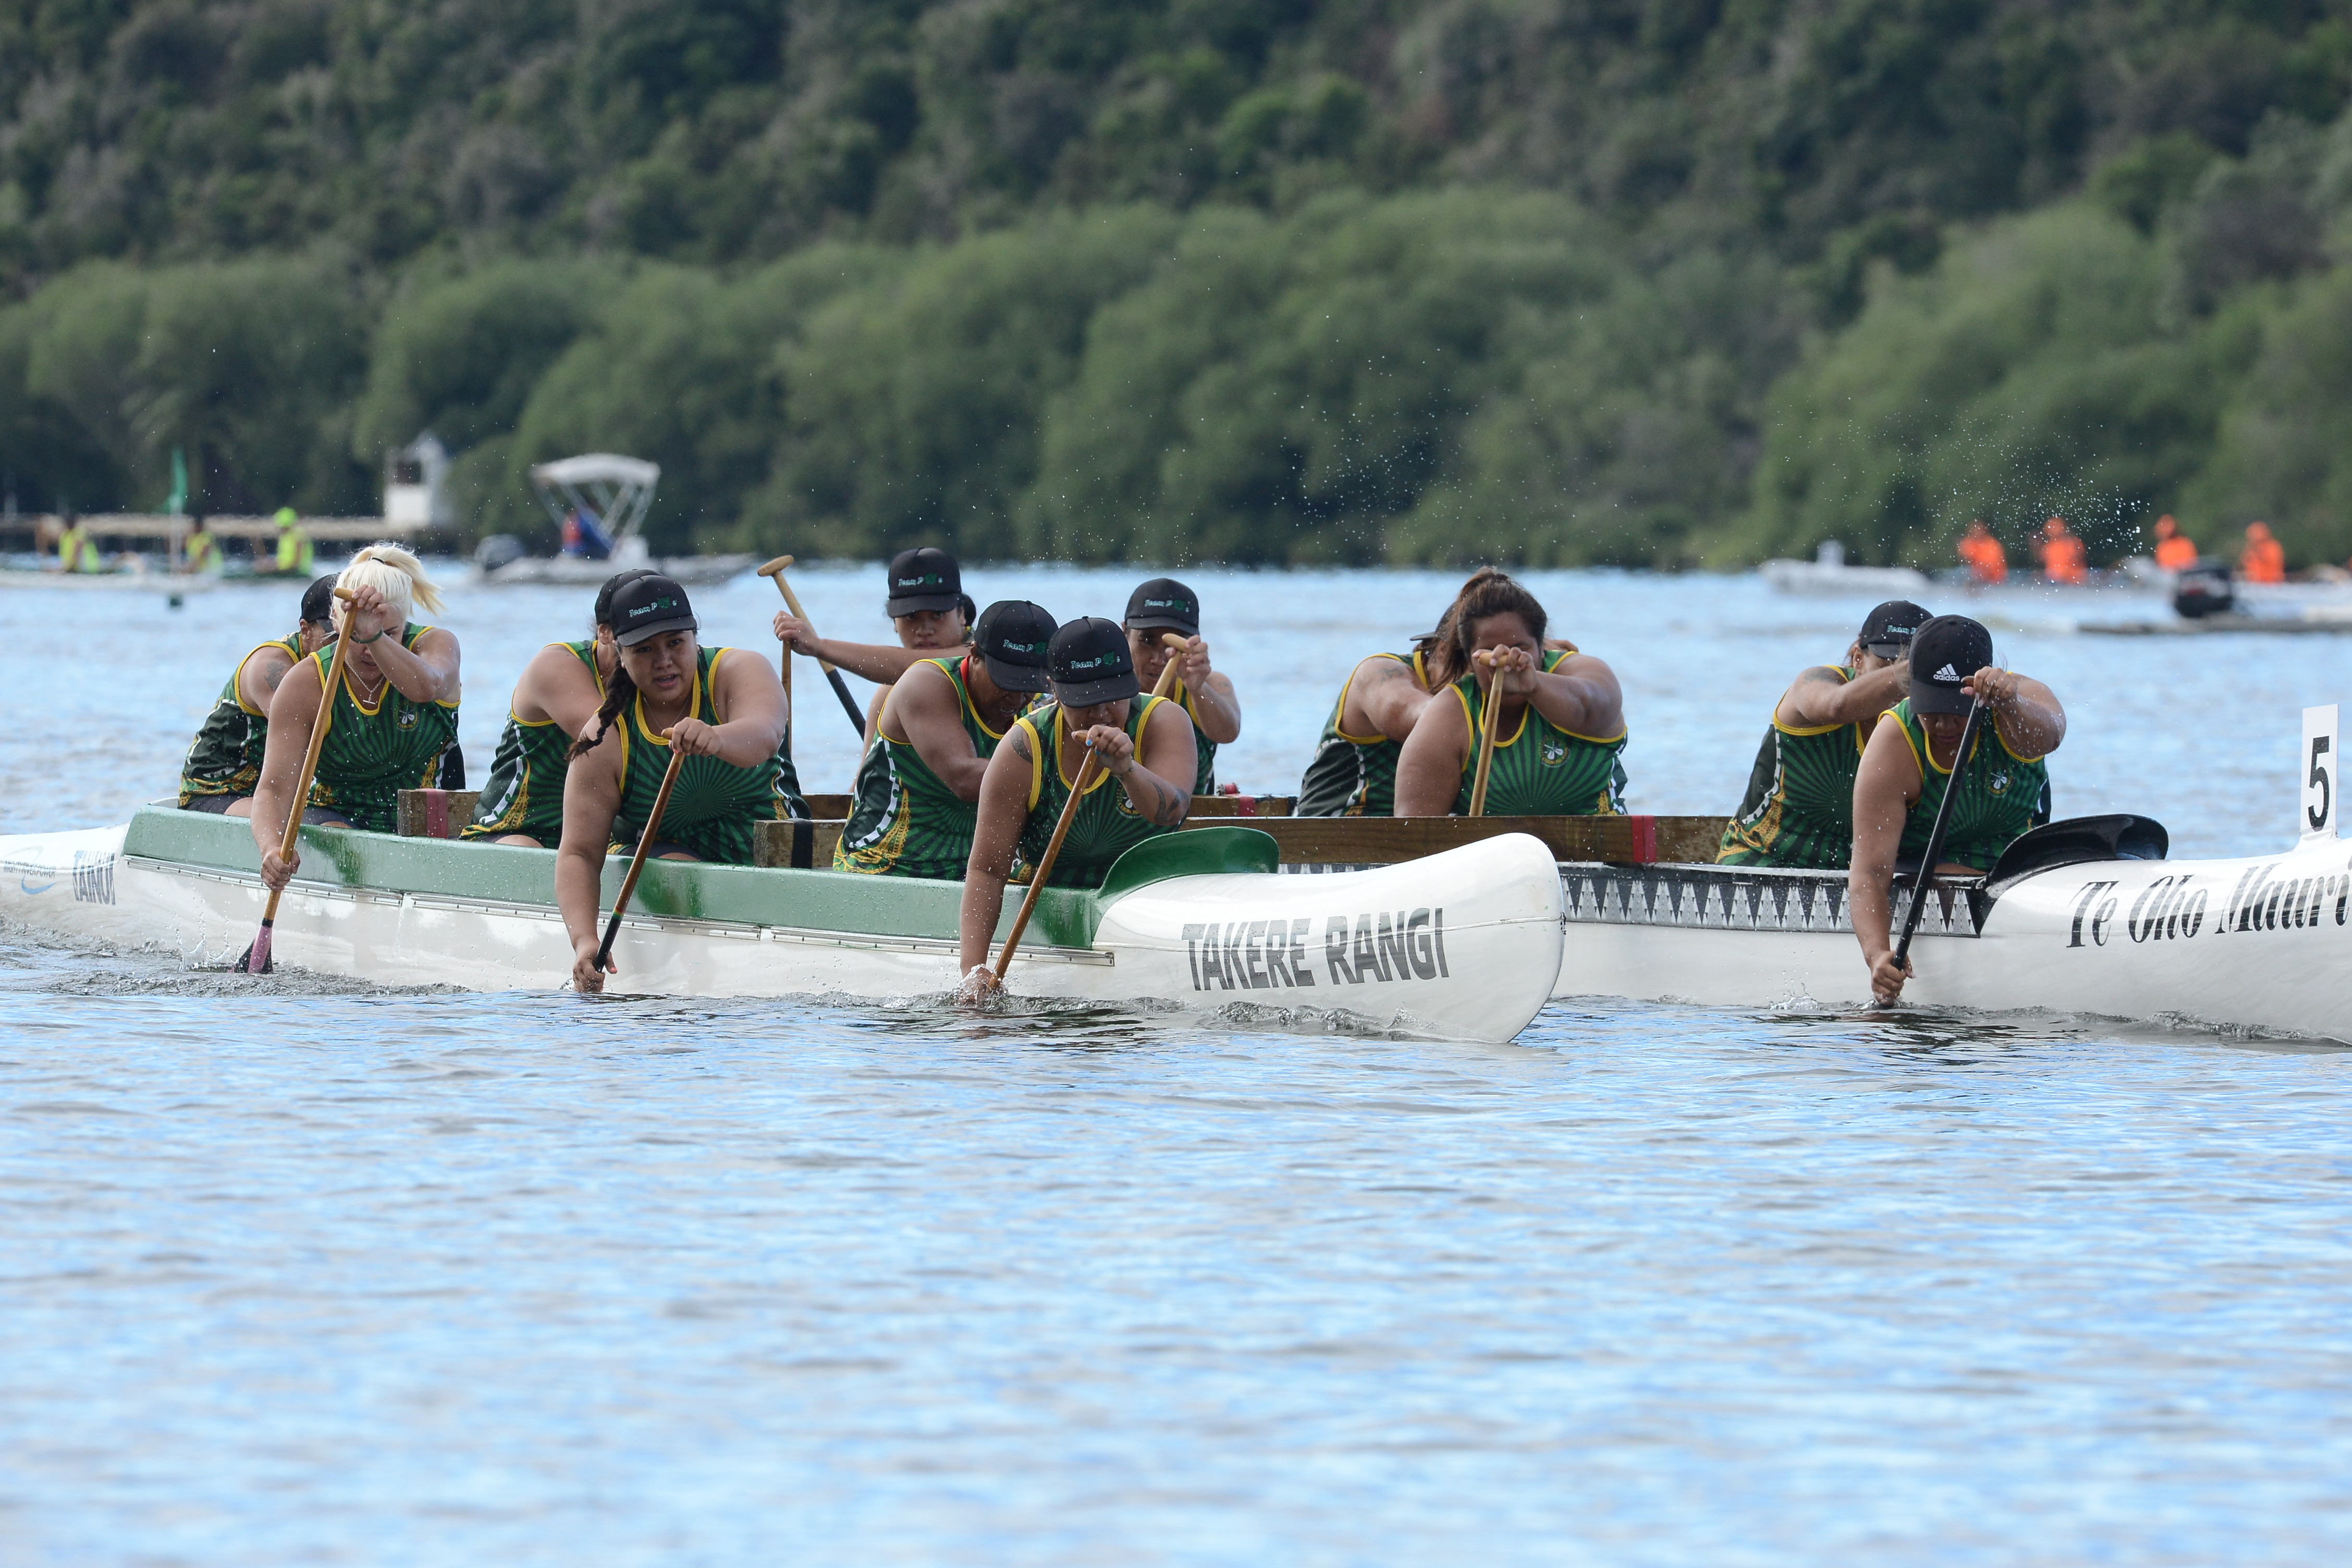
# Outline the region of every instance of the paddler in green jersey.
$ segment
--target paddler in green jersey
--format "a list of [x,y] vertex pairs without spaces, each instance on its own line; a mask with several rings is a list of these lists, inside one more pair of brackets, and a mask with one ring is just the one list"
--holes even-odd
[[311,537],[299,526],[299,516],[291,507],[281,507],[275,515],[274,521],[278,532],[273,564],[268,567],[282,574],[307,574],[312,572],[315,552]]
[[657,574],[625,582],[614,594],[611,612],[619,658],[602,705],[570,752],[555,879],[557,901],[575,952],[571,978],[577,992],[601,992],[605,973],[596,967],[601,931],[597,917],[604,865],[610,853],[634,854],[674,753],[684,756],[650,851],[660,858],[750,864],[755,822],[806,816],[806,808],[784,781],[780,754],[790,718],[778,671],[756,653],[698,645],[698,625],[683,587]]
[[858,771],[851,813],[832,862],[835,870],[959,881],[969,861],[983,778],[999,742],[1035,696],[1047,689],[1046,656],[1056,626],[1042,606],[1004,600],[981,613],[971,649],[963,654],[919,661],[898,677],[878,721],[878,743],[868,748]]
[[[281,889],[299,865],[299,853],[281,858],[277,851],[289,810],[302,809],[304,822],[393,833],[398,790],[433,785],[456,731],[460,688],[460,651],[457,638],[445,628],[415,625],[408,618],[415,605],[435,613],[443,606],[438,593],[412,552],[383,542],[359,551],[335,582],[354,596],[334,609],[340,635],[351,639],[339,690],[325,690],[331,649],[313,651],[284,679],[272,701],[266,752],[250,816],[264,882]],[[291,798],[322,700],[331,704],[330,721],[308,802]]]
[[219,574],[223,568],[223,560],[218,539],[209,530],[205,514],[197,511],[190,516],[190,531],[183,542],[181,561],[175,570],[184,574]]
[[[1926,622],[1913,640],[1908,698],[1881,717],[1865,748],[1854,788],[1854,834],[1849,880],[1850,916],[1878,999],[1892,1002],[1916,969],[1907,962],[1899,969],[1893,961],[1892,885],[1898,860],[1923,857],[1947,789],[1957,791],[1936,874],[1970,876],[1989,871],[2003,851],[2035,822],[2050,779],[2044,759],[2062,743],[2067,727],[2063,710],[2046,684],[1992,665],[1993,645],[1987,628],[1968,617],[1945,616]],[[1985,705],[1969,759],[1958,758],[1958,744],[1971,702]]]
[[68,511],[64,515],[62,531],[57,542],[60,569],[67,573],[93,574],[104,572],[107,566],[95,541],[77,513]]
[[1431,700],[1431,687],[1447,684],[1431,669],[1435,633],[1418,638],[1412,653],[1378,653],[1360,660],[1349,676],[1323,730],[1302,782],[1295,814],[1316,816],[1390,816],[1394,815],[1395,776],[1404,740]]
[[1488,681],[1500,679],[1503,688],[1485,811],[1489,816],[1622,815],[1625,775],[1619,759],[1627,741],[1620,684],[1606,663],[1577,651],[1545,647],[1546,612],[1527,589],[1499,571],[1486,569],[1473,575],[1448,613],[1453,668],[1465,671],[1422,713],[1400,754],[1396,784],[1397,816],[1466,815],[1470,806]]
[[958,655],[970,644],[974,615],[973,601],[962,592],[959,564],[952,556],[936,548],[920,547],[898,552],[887,565],[885,609],[898,640],[897,646],[847,642],[816,637],[806,623],[784,610],[774,615],[773,630],[789,658],[794,653],[818,658],[877,685],[868,702],[863,732],[865,744],[870,748],[892,686],[908,668],[928,658]]
[[1842,665],[1809,668],[1781,695],[1758,752],[1747,791],[1721,838],[1720,864],[1817,869],[1845,869],[1852,850],[1853,781],[1865,745],[1879,716],[1908,693],[1908,653],[1913,634],[1929,618],[1927,610],[1907,601],[1889,601],[1870,612]]
[[460,834],[462,839],[531,847],[553,847],[562,835],[563,787],[571,746],[597,713],[619,659],[611,617],[614,594],[627,583],[656,573],[640,567],[615,574],[603,584],[594,602],[592,638],[545,645],[530,661],[513,690],[507,724],[501,733],[474,817]]
[[315,580],[303,594],[296,634],[257,645],[239,661],[192,742],[183,764],[177,804],[180,809],[244,817],[249,816],[266,751],[270,705],[280,684],[300,660],[331,642],[334,634],[329,612],[335,578],[331,574]]
[[[1178,677],[1168,696],[1184,709],[1193,726],[1197,758],[1193,795],[1216,794],[1215,762],[1218,746],[1234,742],[1241,733],[1242,713],[1232,680],[1212,668],[1208,647],[1200,635],[1199,597],[1181,581],[1160,577],[1140,584],[1130,595],[1124,622],[1137,679],[1144,689],[1154,689],[1167,659],[1180,658]],[[1171,631],[1186,641],[1181,654],[1162,640]]]
[[1102,617],[1085,617],[1061,626],[1049,644],[1048,668],[1053,700],[1018,719],[987,766],[960,914],[961,965],[967,994],[986,989],[987,971],[973,974],[988,955],[1016,854],[1033,868],[1043,855],[1090,751],[1098,761],[1048,879],[1051,885],[1096,887],[1117,857],[1137,843],[1178,829],[1188,813],[1198,759],[1189,720],[1181,708],[1163,698],[1143,698],[1122,627]]

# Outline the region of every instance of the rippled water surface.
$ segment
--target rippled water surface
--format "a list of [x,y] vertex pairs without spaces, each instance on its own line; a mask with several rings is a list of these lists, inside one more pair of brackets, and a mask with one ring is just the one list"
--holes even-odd
[[[1556,1004],[1516,1045],[1491,1048],[1296,1032],[1265,1015],[1207,1026],[1131,1010],[971,1019],[942,1011],[387,991],[294,975],[253,982],[0,931],[1,1561],[12,1563],[2340,1562],[2352,1539],[2351,1056],[2052,1016],[1865,1017]],[[2148,810],[2185,854],[2246,853],[2291,836],[2298,708],[2352,695],[2352,638],[2109,639],[2067,634],[2074,603],[2018,595],[1984,605],[2007,661],[2056,683],[2075,726],[2055,765],[2061,811]],[[100,825],[168,788],[181,749],[238,653],[292,617],[270,590],[220,590],[174,611],[142,595],[0,592],[12,720],[0,741],[0,832]],[[1735,802],[1771,698],[1800,665],[1837,656],[1866,605],[1773,598],[1751,580],[1538,576],[1564,630],[1626,675],[1639,809],[1723,813]],[[1427,625],[1451,584],[1431,575],[1201,575],[1213,646],[1242,688],[1250,728],[1220,769],[1249,787],[1288,787],[1350,658]],[[585,595],[511,590],[453,595],[469,678],[463,735],[478,773],[528,650],[578,626]],[[1117,615],[1127,575],[974,572],[972,592]],[[852,738],[803,662],[798,747],[811,788],[845,789]],[[821,625],[879,634],[874,573],[810,573],[802,591]],[[709,641],[761,646],[772,589],[755,580],[698,595]]]

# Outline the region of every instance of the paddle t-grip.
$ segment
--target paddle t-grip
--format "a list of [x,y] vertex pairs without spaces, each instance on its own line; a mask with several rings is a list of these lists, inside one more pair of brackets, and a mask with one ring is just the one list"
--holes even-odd
[[[756,569],[758,574],[771,577],[778,587],[791,613],[814,634],[814,629],[783,573],[795,560],[788,554],[774,558]],[[830,662],[819,658],[817,661],[863,743],[866,731],[866,718],[849,692],[840,673]],[[793,651],[788,643],[782,656],[788,668]]]

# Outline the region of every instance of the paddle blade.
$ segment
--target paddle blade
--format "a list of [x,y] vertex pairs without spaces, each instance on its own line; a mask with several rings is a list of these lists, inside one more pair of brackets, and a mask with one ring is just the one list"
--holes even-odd
[[265,921],[259,930],[255,940],[235,967],[238,971],[257,975],[269,973],[272,940],[272,930],[269,922]]

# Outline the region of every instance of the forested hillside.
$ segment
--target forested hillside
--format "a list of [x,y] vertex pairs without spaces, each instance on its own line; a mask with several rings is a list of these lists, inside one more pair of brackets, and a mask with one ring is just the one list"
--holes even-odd
[[1865,554],[1939,563],[1970,516],[2020,540],[2061,510],[2112,556],[2160,509],[2213,539],[2263,515],[2302,563],[2352,552],[2352,275],[2336,265],[2352,199],[2352,5],[2011,0],[589,0],[387,5],[289,0],[0,0],[0,464],[23,507],[154,507],[182,447],[211,508],[371,510],[383,450],[429,426],[452,447],[471,527],[531,526],[525,465],[587,447],[636,452],[666,468],[653,525],[664,541],[862,553],[927,539],[972,553],[1269,561],[1730,562],[1837,535]]

